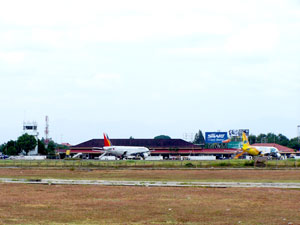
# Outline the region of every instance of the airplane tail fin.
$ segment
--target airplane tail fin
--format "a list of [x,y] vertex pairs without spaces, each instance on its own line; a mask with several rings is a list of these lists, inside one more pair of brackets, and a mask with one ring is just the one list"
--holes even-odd
[[243,144],[243,148],[248,147],[250,145],[247,137],[245,132],[243,132],[242,137]]
[[108,135],[105,133],[103,133],[104,137],[104,145],[105,147],[112,146],[111,141],[109,139]]

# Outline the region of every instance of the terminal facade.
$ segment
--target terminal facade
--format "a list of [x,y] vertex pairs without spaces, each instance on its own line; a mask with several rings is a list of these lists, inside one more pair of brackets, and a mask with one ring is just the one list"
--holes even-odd
[[[227,148],[206,149],[198,145],[185,141],[181,139],[111,139],[111,142],[116,146],[143,146],[149,148],[151,151],[151,156],[161,156],[165,159],[178,159],[183,156],[216,156],[217,159],[229,159],[234,157],[241,149]],[[71,155],[82,153],[86,158],[93,159],[99,157],[102,153],[98,151],[94,151],[93,148],[96,147],[100,148],[104,146],[104,139],[93,139],[70,147],[70,151]],[[277,144],[269,143],[264,143],[263,146],[268,145],[271,147],[276,147],[284,157],[285,156],[289,157],[291,154],[295,153],[294,150]],[[61,159],[65,157],[66,150],[61,149],[57,151],[61,155]],[[261,144],[255,144],[252,146],[259,145]]]

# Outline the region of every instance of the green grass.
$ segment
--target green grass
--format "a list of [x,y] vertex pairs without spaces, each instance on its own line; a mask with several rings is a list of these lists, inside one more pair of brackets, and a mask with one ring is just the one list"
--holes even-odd
[[[254,160],[227,160],[205,161],[155,161],[133,160],[102,161],[96,160],[44,160],[40,161],[34,160],[0,160],[0,167],[18,167],[41,168],[43,167],[48,168],[70,168],[72,169],[80,167],[87,168],[148,168],[254,168]],[[279,161],[273,160],[266,162],[265,167],[270,169],[275,168],[300,168],[300,160],[281,160]]]
[[129,168],[127,169],[99,169],[73,168],[73,167],[61,169],[53,168],[25,168],[4,168],[0,169],[0,178],[13,178],[34,180],[43,179],[63,179],[86,180],[109,180],[132,181],[159,181],[163,182],[168,181],[197,182],[275,182],[300,183],[300,170],[290,169],[245,169],[241,168],[233,169],[208,169],[194,170],[178,168],[179,169],[138,169],[138,170]]

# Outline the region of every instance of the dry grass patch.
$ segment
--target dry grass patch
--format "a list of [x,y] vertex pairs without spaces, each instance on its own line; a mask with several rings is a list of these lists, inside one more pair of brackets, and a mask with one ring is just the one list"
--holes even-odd
[[300,191],[296,190],[249,188],[231,188],[227,189],[205,188],[139,187],[114,187],[74,185],[36,185],[14,184],[0,184],[1,195],[0,208],[0,224],[286,224],[291,221],[295,224],[300,224]]
[[72,170],[66,169],[62,170],[56,169],[12,169],[2,168],[0,171],[0,177],[17,178],[40,179],[52,178],[61,179],[82,179],[115,180],[125,180],[170,181],[230,181],[247,182],[251,181],[258,182],[300,182],[300,170],[237,170],[239,169],[231,170],[158,170]]

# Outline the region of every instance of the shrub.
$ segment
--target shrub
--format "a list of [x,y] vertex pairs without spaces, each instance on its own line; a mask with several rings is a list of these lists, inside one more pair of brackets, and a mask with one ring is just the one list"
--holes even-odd
[[186,162],[185,167],[193,167],[195,166],[191,163],[187,163]]
[[254,161],[253,160],[249,160],[248,162],[248,160],[244,162],[244,166],[254,166]]
[[224,167],[229,165],[229,163],[227,162],[221,162],[219,165],[219,166]]

